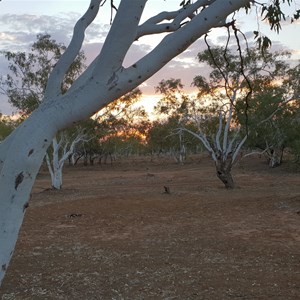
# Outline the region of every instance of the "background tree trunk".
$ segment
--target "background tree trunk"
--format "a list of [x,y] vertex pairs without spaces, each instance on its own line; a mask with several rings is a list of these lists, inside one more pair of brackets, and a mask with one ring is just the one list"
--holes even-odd
[[54,175],[52,179],[52,187],[57,190],[60,190],[62,187],[62,167],[58,167],[58,168],[54,170]]
[[270,151],[269,163],[269,167],[274,168],[280,166],[282,162],[283,154],[284,149],[275,148]]
[[231,189],[235,188],[235,185],[234,180],[231,173],[232,163],[231,159],[224,162],[220,159],[215,163],[217,175],[218,178],[220,179],[227,189]]

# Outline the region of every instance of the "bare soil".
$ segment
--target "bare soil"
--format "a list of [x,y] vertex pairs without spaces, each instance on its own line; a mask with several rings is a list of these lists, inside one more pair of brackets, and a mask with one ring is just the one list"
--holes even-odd
[[[300,299],[300,173],[289,172],[285,166],[269,170],[263,158],[249,158],[236,165],[233,175],[239,187],[233,190],[225,190],[217,178],[212,162],[206,156],[191,159],[184,165],[178,165],[169,160],[160,158],[129,158],[110,165],[80,166],[75,167],[65,166],[64,185],[61,191],[50,190],[49,176],[45,170],[39,174],[13,259],[9,268],[0,293],[1,300],[52,299],[74,300],[87,299],[210,299]],[[171,192],[165,193],[165,187]]]

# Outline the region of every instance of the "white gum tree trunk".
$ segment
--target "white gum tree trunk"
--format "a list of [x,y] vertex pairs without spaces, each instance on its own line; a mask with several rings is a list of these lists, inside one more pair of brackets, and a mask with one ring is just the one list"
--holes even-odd
[[51,157],[47,152],[45,156],[46,161],[51,178],[52,187],[58,190],[62,188],[63,178],[63,169],[65,161],[74,153],[76,145],[82,141],[88,141],[88,140],[82,130],[79,130],[76,137],[72,141],[68,141],[64,133],[60,134],[59,142],[56,136],[52,139],[52,149],[53,151]]
[[[220,111],[219,116],[219,121],[218,130],[214,138],[209,139],[206,134],[201,131],[201,123],[198,127],[199,132],[194,132],[185,128],[181,129],[182,130],[188,132],[201,141],[206,150],[208,151],[215,164],[217,177],[220,179],[227,189],[233,189],[235,186],[234,180],[231,173],[232,168],[235,162],[242,147],[247,139],[247,135],[239,138],[239,129],[236,129],[234,135],[230,137],[231,127],[233,112],[234,105],[236,98],[236,94],[238,90],[237,89],[234,93],[230,103],[228,111]],[[223,121],[225,121],[225,126],[223,125]]]
[[52,187],[55,189],[59,190],[63,187],[62,186],[63,181],[62,174],[63,167],[55,167],[54,171],[51,177],[52,177]]
[[57,140],[56,136],[55,136],[52,141],[52,146],[53,150],[52,157],[52,161],[50,156],[47,152],[45,156],[46,160],[46,161],[51,178],[51,183],[53,188],[56,189],[61,189],[62,185],[62,171],[64,163],[64,161],[60,162],[59,155],[59,151],[61,147],[63,140],[60,140],[60,142],[57,142]]
[[[176,12],[165,12],[151,18],[143,24],[138,24],[147,0],[121,0],[118,11],[102,49],[98,56],[65,94],[61,95],[61,83],[67,70],[80,50],[84,39],[84,32],[97,15],[103,0],[91,0],[86,13],[79,19],[74,28],[74,34],[69,46],[55,67],[49,78],[43,102],[38,109],[11,134],[5,141],[0,144],[0,283],[1,283],[13,254],[19,231],[30,197],[31,190],[47,149],[58,130],[65,128],[76,122],[92,115],[104,106],[138,86],[160,69],[173,58],[181,53],[195,41],[211,29],[222,25],[228,15],[251,2],[250,0],[219,0],[211,1],[207,0],[197,1]],[[124,68],[122,64],[129,48],[135,40],[145,35],[164,32],[169,32],[158,45],[142,58],[131,66]],[[191,19],[182,26],[181,22],[193,15]]]

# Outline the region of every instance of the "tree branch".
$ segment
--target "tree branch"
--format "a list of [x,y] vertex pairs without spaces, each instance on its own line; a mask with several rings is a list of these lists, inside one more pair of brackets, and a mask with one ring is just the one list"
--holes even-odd
[[85,14],[78,20],[74,28],[73,36],[69,45],[55,66],[49,77],[49,78],[45,92],[45,97],[44,101],[48,101],[46,100],[61,95],[61,86],[65,75],[71,65],[78,54],[81,48],[84,38],[86,29],[96,17],[98,13],[100,4],[103,0],[91,0],[89,7]]
[[234,163],[238,154],[239,153],[241,148],[244,144],[246,141],[248,137],[248,135],[245,135],[241,142],[239,143],[237,148],[235,150],[232,157],[232,163]]
[[273,118],[274,115],[281,110],[285,108],[281,107],[285,104],[290,103],[288,102],[294,101],[294,97],[292,97],[290,98],[285,100],[279,103],[279,105],[268,117],[264,119],[257,123],[259,124],[256,125],[260,125],[267,122],[268,121]]
[[[114,100],[133,89],[149,78],[176,56],[181,53],[186,49],[194,42],[214,27],[218,26],[231,13],[250,3],[252,0],[242,0],[238,1],[224,0],[217,0],[203,10],[184,26],[178,30],[169,34],[150,52],[130,67],[125,69],[121,67],[125,55],[129,47],[135,40],[138,26],[139,18],[142,12],[144,4],[147,0],[138,0],[134,1],[124,0],[120,3],[124,8],[119,7],[118,12],[114,20],[110,33],[107,38],[101,52],[92,64],[75,82],[71,89],[59,99],[60,111],[65,111],[67,115],[60,116],[56,121],[57,127],[63,128],[74,122],[95,113],[106,104]],[[134,24],[128,21],[132,20]],[[60,101],[65,99],[69,101]],[[112,48],[114,52],[112,56]]]
[[[122,76],[130,76],[137,79],[141,82],[143,82],[159,70],[161,66],[166,64],[177,55],[181,53],[202,36],[214,27],[219,27],[220,22],[224,21],[229,14],[252,2],[251,0],[232,1],[228,0],[216,0],[195,16],[184,26],[164,37],[160,43],[150,52],[138,61],[131,67],[122,72]],[[136,80],[132,81],[136,83]],[[129,71],[131,75],[128,74]]]
[[223,151],[222,150],[220,143],[221,131],[222,133],[223,121],[222,114],[220,111],[219,116],[219,126],[218,131],[216,135],[215,142],[216,140],[216,146],[219,151]]
[[186,128],[179,129],[185,131],[189,133],[201,141],[204,146],[211,155],[214,161],[217,161],[217,158],[215,152],[211,146],[209,142],[204,134],[198,133],[198,134]]
[[[135,39],[137,30],[141,15],[142,15],[147,0],[122,0],[110,30],[95,64],[93,74],[96,78],[102,75],[106,68],[110,74],[113,72],[107,83],[108,85],[113,86],[118,78],[117,72],[118,70],[122,71],[122,66],[125,56]],[[114,49],[114,52],[112,56],[112,49]]]
[[[233,98],[234,98],[230,103],[230,105],[227,119],[226,124],[224,129],[223,144],[223,151],[226,151],[226,149],[228,145],[228,136],[230,128],[232,118],[233,110],[233,103],[232,101],[235,101],[236,91],[235,89]],[[225,117],[226,115],[228,113],[225,113]]]
[[53,178],[54,174],[50,160],[50,159],[49,155],[46,151],[45,158],[47,165],[51,178]]
[[[147,35],[160,33],[167,32],[172,32],[178,30],[182,25],[182,21],[188,18],[192,19],[195,15],[196,11],[201,7],[205,7],[215,1],[205,0],[199,0],[192,4],[187,5],[180,9],[176,11],[170,12],[162,12],[155,16],[150,18],[141,25],[138,28],[136,39],[138,39],[143,36]],[[173,20],[172,22],[160,23],[166,20]]]

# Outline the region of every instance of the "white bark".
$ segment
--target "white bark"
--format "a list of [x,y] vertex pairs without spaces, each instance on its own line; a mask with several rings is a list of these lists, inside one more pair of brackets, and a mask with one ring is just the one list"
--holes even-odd
[[62,171],[64,164],[64,163],[67,158],[64,157],[66,152],[66,147],[64,147],[63,152],[62,158],[60,160],[59,155],[60,148],[61,148],[64,141],[64,137],[61,137],[60,141],[58,143],[56,136],[55,136],[52,141],[52,146],[53,150],[52,157],[52,161],[48,153],[46,153],[46,160],[48,168],[51,178],[52,187],[55,189],[61,189],[62,185]]
[[[237,156],[247,139],[247,134],[242,139],[238,140],[239,133],[239,129],[235,129],[236,131],[232,138],[230,137],[232,117],[233,115],[234,101],[230,102],[228,111],[223,111],[223,110],[219,112],[219,124],[217,132],[215,137],[211,142],[207,137],[201,130],[201,123],[199,123],[199,128],[197,133],[185,128],[179,130],[183,130],[191,134],[202,142],[203,145],[210,154],[215,163],[222,162],[227,162],[230,167],[235,163]],[[222,125],[225,120],[225,126]],[[221,139],[223,133],[223,141]],[[231,100],[235,100],[235,97]],[[237,93],[235,91],[234,95]]]
[[51,120],[44,116],[40,112],[32,113],[30,120],[23,123],[21,128],[15,135],[13,140],[10,144],[9,151],[6,159],[2,167],[0,185],[0,204],[1,202],[0,215],[0,281],[4,275],[13,252],[25,211],[28,206],[28,202],[30,198],[31,189],[46,151],[55,133],[56,129],[52,124]]
[[[55,189],[61,189],[63,181],[62,180],[63,178],[62,173],[65,161],[74,153],[76,145],[83,141],[88,141],[87,137],[81,129],[77,132],[77,136],[71,141],[68,141],[64,133],[61,134],[59,142],[55,136],[52,141],[52,160],[47,152],[45,157],[49,172],[51,177],[52,187]],[[61,157],[59,156],[61,152]]]
[[[48,147],[58,130],[65,128],[75,122],[90,116],[106,105],[139,85],[155,73],[174,57],[181,53],[195,41],[211,29],[220,25],[229,14],[251,2],[247,0],[232,1],[228,0],[204,1],[196,1],[195,7],[207,4],[206,8],[192,17],[196,12],[189,8],[190,21],[182,26],[177,26],[175,22],[183,20],[184,12],[179,11],[177,19],[172,26],[172,31],[150,52],[130,67],[126,68],[122,66],[125,55],[135,39],[142,35],[151,33],[151,26],[138,24],[147,0],[122,0],[113,24],[101,51],[94,61],[65,94],[61,96],[60,89],[61,83],[66,71],[79,51],[84,38],[84,31],[96,16],[102,0],[91,0],[89,8],[83,17],[78,22],[74,29],[74,34],[70,45],[65,54],[57,64],[53,72],[50,76],[43,102],[40,106],[7,140],[0,144],[0,283],[1,283],[14,250],[19,231],[28,203],[33,184]],[[154,21],[152,33],[157,32],[157,25]],[[170,31],[166,26],[164,30],[160,29],[160,33]]]
[[58,190],[61,189],[62,185],[62,173],[63,165],[64,164],[60,165],[54,161],[58,161],[53,159],[53,160],[52,164],[49,156],[47,152],[45,157],[49,172],[51,176],[51,180],[52,186],[53,188]]

